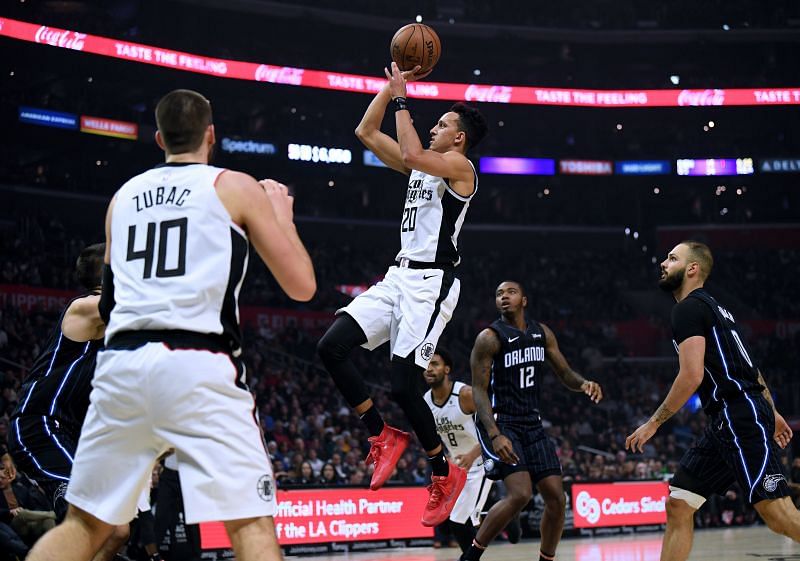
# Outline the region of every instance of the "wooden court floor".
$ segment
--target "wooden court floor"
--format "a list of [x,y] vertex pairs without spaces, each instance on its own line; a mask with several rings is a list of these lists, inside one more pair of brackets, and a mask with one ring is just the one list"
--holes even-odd
[[[702,530],[696,532],[690,561],[800,561],[800,544],[774,534],[764,526],[741,528]],[[654,533],[594,538],[573,538],[562,540],[558,550],[557,561],[659,561],[662,533]],[[355,553],[344,553],[313,557],[314,561],[457,561],[460,552],[456,549],[411,548]],[[494,544],[482,557],[482,561],[538,561],[538,541],[524,541],[514,545],[503,543]]]

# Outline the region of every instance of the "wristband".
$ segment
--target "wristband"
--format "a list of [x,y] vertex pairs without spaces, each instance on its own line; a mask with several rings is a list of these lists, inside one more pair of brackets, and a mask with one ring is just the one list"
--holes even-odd
[[492,442],[498,437],[502,435],[502,433],[499,433],[495,435],[491,437],[490,436],[490,441]]
[[407,101],[406,97],[396,97],[391,99],[394,105],[395,112],[404,110],[408,110]]

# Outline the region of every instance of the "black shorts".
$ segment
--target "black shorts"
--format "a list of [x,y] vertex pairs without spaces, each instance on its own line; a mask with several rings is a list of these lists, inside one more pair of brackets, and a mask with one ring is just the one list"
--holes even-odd
[[12,419],[9,427],[8,440],[8,449],[18,469],[37,482],[44,491],[53,506],[59,520],[65,515],[67,506],[64,496],[71,472],[78,439],[77,431],[65,429],[59,422],[52,418],[44,416],[23,415]]
[[713,494],[723,494],[736,480],[744,491],[747,500],[752,504],[767,499],[775,499],[790,495],[780,460],[781,451],[773,439],[775,420],[772,408],[762,395],[746,395],[729,400],[721,411],[708,417],[708,423],[702,438],[682,457],[678,471],[672,480],[671,485],[697,494],[706,498]]
[[514,451],[521,460],[517,465],[512,465],[502,462],[495,452],[487,433],[481,423],[477,423],[479,439],[484,460],[484,469],[488,478],[494,480],[501,480],[513,473],[521,471],[529,471],[534,486],[543,478],[552,475],[562,475],[562,469],[553,444],[541,424],[534,425],[504,422],[500,420],[497,425],[503,435],[511,441]]

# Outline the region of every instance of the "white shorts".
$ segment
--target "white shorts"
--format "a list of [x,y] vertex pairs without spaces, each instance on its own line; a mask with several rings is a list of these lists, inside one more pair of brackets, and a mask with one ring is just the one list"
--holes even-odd
[[366,334],[367,341],[362,347],[372,350],[389,340],[391,355],[404,358],[414,353],[415,363],[422,368],[427,368],[438,341],[457,304],[460,292],[460,281],[455,277],[453,269],[415,269],[393,266],[388,269],[385,278],[354,299],[349,305],[336,312],[351,315]]
[[272,468],[254,414],[254,401],[249,391],[237,383],[240,373],[228,355],[202,350],[172,350],[162,343],[148,343],[134,350],[107,350],[99,352],[89,408],[79,441],[66,497],[67,501],[109,524],[117,525],[129,522],[136,515],[137,497],[149,480],[155,459],[170,448],[176,449],[187,523],[231,520],[274,515],[276,508]]
[[473,527],[480,526],[480,515],[487,500],[493,481],[488,479],[485,475],[483,466],[478,469],[471,469],[468,473],[466,483],[454,506],[449,518],[452,521],[463,525],[469,519],[471,519]]

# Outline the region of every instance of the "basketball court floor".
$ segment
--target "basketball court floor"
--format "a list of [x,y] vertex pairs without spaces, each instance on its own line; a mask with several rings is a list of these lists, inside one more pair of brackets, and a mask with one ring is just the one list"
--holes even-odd
[[[800,544],[774,534],[762,525],[754,527],[704,530],[697,531],[690,561],[800,561]],[[566,539],[560,543],[557,561],[659,561],[662,534],[653,532],[633,535]],[[411,548],[354,553],[348,553],[312,557],[316,561],[456,561],[461,551],[454,548]],[[524,541],[515,545],[500,543],[494,545],[482,556],[482,561],[538,561],[538,541]]]

